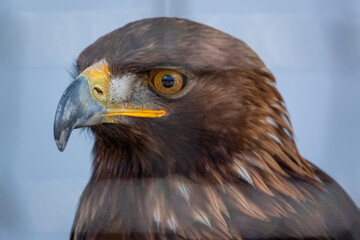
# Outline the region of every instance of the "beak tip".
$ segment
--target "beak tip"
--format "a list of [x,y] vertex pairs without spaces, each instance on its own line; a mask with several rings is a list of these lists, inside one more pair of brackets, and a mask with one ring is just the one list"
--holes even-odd
[[57,143],[57,147],[60,152],[63,152],[65,148],[66,147],[62,145]]
[[59,151],[63,152],[64,151],[68,141],[70,135],[69,131],[64,131],[58,132],[54,131],[54,136],[55,142]]
[[64,141],[59,140],[55,139],[56,144],[59,151],[63,152],[65,150],[66,144]]

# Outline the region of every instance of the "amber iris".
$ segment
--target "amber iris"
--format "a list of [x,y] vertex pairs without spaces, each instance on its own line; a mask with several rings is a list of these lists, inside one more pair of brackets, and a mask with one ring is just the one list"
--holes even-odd
[[185,76],[180,73],[177,72],[172,70],[161,70],[153,75],[151,82],[156,91],[161,94],[166,95],[173,95],[179,93],[185,86],[187,82],[187,80]]

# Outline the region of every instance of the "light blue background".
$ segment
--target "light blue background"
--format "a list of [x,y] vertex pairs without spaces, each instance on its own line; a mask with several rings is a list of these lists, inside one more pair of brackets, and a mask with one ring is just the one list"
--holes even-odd
[[279,88],[286,101],[294,127],[298,145],[303,155],[328,173],[340,183],[360,206],[360,120],[360,18],[359,14],[360,2],[353,0],[265,0],[239,1],[179,0],[175,1],[157,0],[142,1],[138,0],[124,1],[89,1],[2,0],[0,4],[0,110],[1,114],[0,137],[0,239],[67,239],[71,226],[78,199],[89,177],[91,166],[91,150],[93,141],[90,134],[76,130],[71,137],[67,148],[63,154],[57,150],[53,137],[53,120],[56,107],[62,93],[71,80],[68,71],[79,53],[100,36],[131,21],[156,16],[176,16],[188,18],[220,29],[245,41],[257,52],[277,79]]

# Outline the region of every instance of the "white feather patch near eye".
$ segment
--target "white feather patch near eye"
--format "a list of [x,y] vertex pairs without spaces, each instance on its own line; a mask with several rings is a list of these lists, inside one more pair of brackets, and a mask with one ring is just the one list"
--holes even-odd
[[111,80],[109,92],[110,92],[109,98],[109,102],[111,103],[115,103],[126,102],[131,96],[133,92],[134,81],[136,77],[136,75],[132,74],[127,74],[129,75],[125,75],[120,78],[116,78]]

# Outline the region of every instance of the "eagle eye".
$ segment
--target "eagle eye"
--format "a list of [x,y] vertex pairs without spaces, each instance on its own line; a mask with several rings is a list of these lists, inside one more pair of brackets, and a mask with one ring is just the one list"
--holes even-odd
[[167,70],[169,69],[165,70],[162,70],[158,71],[151,75],[150,82],[150,86],[160,95],[164,97],[172,98],[175,95],[183,90],[187,84],[187,77],[184,75],[180,73],[173,70]]

